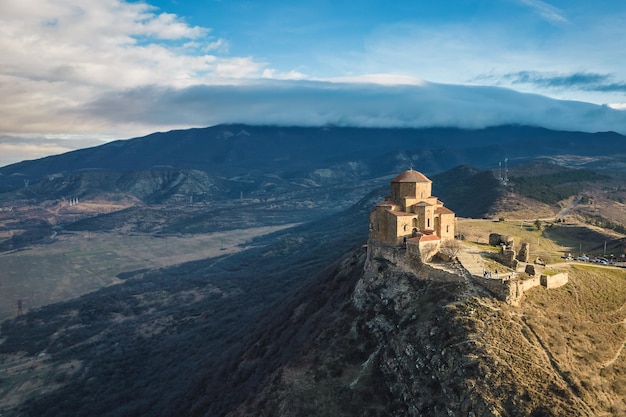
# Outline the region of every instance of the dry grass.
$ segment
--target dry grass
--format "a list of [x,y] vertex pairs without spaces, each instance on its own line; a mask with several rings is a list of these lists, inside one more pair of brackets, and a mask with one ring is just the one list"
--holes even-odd
[[597,268],[586,266],[571,266],[569,273],[569,283],[564,287],[547,291],[541,288],[536,288],[528,292],[522,309],[528,324],[543,342],[563,371],[571,374],[573,380],[580,384],[581,396],[587,403],[597,405],[593,408],[604,410],[625,410],[626,404],[623,400],[626,384],[626,351],[622,351],[626,340],[626,271],[613,268]]
[[[569,283],[563,287],[549,290],[539,287],[529,290],[521,307],[517,308],[501,305],[498,314],[489,305],[482,320],[484,327],[476,341],[485,349],[498,372],[505,372],[525,390],[523,396],[528,405],[528,411],[540,406],[547,393],[553,400],[547,410],[554,415],[571,412],[603,416],[626,415],[626,270],[574,263],[559,265],[559,269],[566,269],[569,273]],[[469,243],[485,252],[489,252],[488,237],[491,232],[515,237],[516,244],[525,241],[531,244],[531,254],[538,252],[556,262],[564,252],[578,252],[578,242],[582,240],[588,245],[600,245],[615,234],[600,229],[583,225],[555,225],[542,231],[538,230],[532,222],[501,222],[459,219],[459,228]],[[498,393],[489,393],[494,403],[498,401]]]

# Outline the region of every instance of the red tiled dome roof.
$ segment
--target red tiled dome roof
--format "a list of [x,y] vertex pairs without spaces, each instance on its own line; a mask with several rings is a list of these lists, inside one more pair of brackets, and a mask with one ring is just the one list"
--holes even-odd
[[426,177],[426,176],[419,172],[411,169],[403,172],[393,179],[391,182],[401,183],[410,182],[416,183],[419,182],[425,182],[432,183],[432,181]]

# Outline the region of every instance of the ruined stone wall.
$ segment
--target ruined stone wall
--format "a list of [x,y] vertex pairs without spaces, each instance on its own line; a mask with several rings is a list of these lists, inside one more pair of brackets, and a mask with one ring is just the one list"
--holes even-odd
[[517,268],[518,262],[516,259],[516,251],[508,247],[501,246],[500,252],[499,254],[500,262],[510,268],[515,269]]
[[518,280],[520,287],[520,289],[524,292],[529,290],[530,289],[538,286],[541,285],[540,277],[539,276],[535,276],[528,279],[522,280]]
[[424,279],[451,282],[464,282],[464,278],[459,274],[453,273],[430,266],[422,262],[420,258],[413,252],[409,252],[408,248],[401,247],[394,245],[382,244],[375,242],[368,242],[367,258],[365,268],[367,269],[380,258],[383,258],[400,270],[413,273],[417,277]]
[[[464,277],[460,274],[433,267],[427,264],[424,259],[428,259],[439,251],[439,242],[425,242],[420,244],[413,242],[408,242],[406,246],[370,241],[368,245],[366,268],[383,258],[400,270],[412,273],[417,277],[424,279],[452,282],[464,282]],[[472,280],[487,289],[498,299],[511,305],[518,306],[522,301],[525,292],[537,286],[542,286],[548,289],[560,287],[568,282],[568,274],[564,272],[553,275],[536,275],[526,279],[498,279],[488,278],[472,275]]]
[[532,288],[540,285],[540,281],[539,277],[535,277],[523,280],[517,279],[510,280],[500,279],[493,279],[475,276],[473,276],[474,282],[486,288],[500,300],[512,305],[519,306],[525,292]]
[[497,233],[490,233],[489,238],[489,244],[493,246],[505,245],[506,246],[513,246],[514,242],[514,238],[510,236],[506,235],[502,235]]
[[562,286],[568,283],[569,278],[567,272],[563,272],[555,275],[541,275],[540,278],[541,285],[548,289],[557,288]]
[[521,262],[529,262],[530,252],[529,243],[525,242],[521,244],[521,247],[519,252],[517,256],[517,260]]
[[368,242],[367,255],[367,259],[366,263],[368,263],[372,260],[378,258],[384,258],[393,264],[397,264],[404,262],[404,258],[406,258],[406,249],[398,246],[381,242],[377,242],[370,239]]
[[428,262],[436,255],[440,248],[440,241],[436,241],[420,242],[407,242],[407,255],[412,257],[420,263]]

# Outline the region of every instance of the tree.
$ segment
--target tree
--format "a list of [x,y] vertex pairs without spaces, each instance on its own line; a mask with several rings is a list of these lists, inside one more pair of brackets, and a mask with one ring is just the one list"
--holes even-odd
[[441,245],[440,252],[444,255],[450,258],[453,258],[457,256],[460,251],[462,247],[460,242],[456,240],[445,240]]

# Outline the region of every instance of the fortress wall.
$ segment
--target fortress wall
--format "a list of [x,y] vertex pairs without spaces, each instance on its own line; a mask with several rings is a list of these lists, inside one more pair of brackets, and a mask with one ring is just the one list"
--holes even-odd
[[428,262],[436,255],[440,248],[440,242],[438,239],[437,241],[425,242],[421,242],[416,245],[411,242],[407,242],[407,247],[411,256],[417,256],[421,262]]
[[368,243],[367,256],[367,262],[380,257],[384,258],[393,264],[397,264],[401,262],[404,262],[404,258],[406,258],[406,250],[403,248],[396,245],[379,242],[372,242],[371,239]]
[[494,279],[481,277],[474,275],[472,277],[473,281],[482,286],[491,292],[499,299],[506,302],[507,297],[510,297],[511,290],[510,281],[506,281],[502,279]]
[[422,262],[418,256],[414,256],[408,250],[403,247],[376,242],[368,242],[368,250],[367,259],[365,268],[368,269],[371,261],[382,257],[402,271],[413,273],[417,278],[428,280],[451,282],[464,282],[463,276],[430,266]]
[[493,279],[476,276],[475,275],[471,277],[478,284],[484,287],[494,294],[499,299],[509,304],[517,306],[521,303],[524,293],[530,289],[540,285],[540,278],[538,277],[523,280],[513,279],[515,280]]
[[562,286],[568,283],[569,278],[567,272],[563,272],[555,275],[541,275],[540,278],[541,285],[548,289],[557,288]]
[[520,286],[521,291],[525,292],[532,288],[536,287],[540,285],[541,285],[540,277],[536,276],[525,280],[519,280]]
[[[428,248],[424,248],[424,244],[419,245],[411,242],[405,246],[369,241],[368,245],[366,269],[370,268],[372,262],[379,258],[383,258],[401,271],[413,273],[417,278],[437,281],[454,282],[464,282],[464,277],[460,274],[433,267],[422,261],[420,254],[426,250],[437,251],[439,247],[438,242],[427,242]],[[472,275],[472,280],[490,291],[498,299],[514,306],[520,305],[525,292],[540,285],[548,289],[555,288],[565,285],[568,281],[568,274],[564,272],[554,275],[547,275],[535,276],[528,279],[498,279],[488,278]]]

